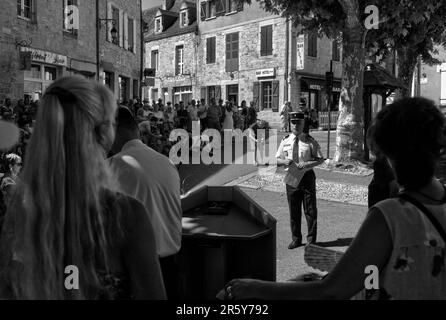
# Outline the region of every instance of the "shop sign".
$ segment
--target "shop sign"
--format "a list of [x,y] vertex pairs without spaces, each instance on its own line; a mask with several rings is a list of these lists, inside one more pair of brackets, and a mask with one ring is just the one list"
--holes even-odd
[[296,70],[304,70],[305,44],[305,37],[304,35],[300,35],[297,39],[297,55]]
[[275,69],[273,68],[267,68],[269,69],[265,69],[257,70],[256,72],[256,76],[259,77],[274,77],[275,75]]
[[36,49],[26,47],[22,47],[21,50],[23,52],[31,52],[31,60],[33,61],[50,64],[63,66],[67,66],[68,65],[66,56],[54,53]]

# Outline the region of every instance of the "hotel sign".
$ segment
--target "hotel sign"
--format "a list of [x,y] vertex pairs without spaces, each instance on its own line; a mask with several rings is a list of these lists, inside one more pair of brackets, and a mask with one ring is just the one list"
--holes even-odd
[[257,70],[256,72],[256,76],[259,77],[274,77],[275,75],[275,68],[267,68],[269,69],[265,69]]
[[22,47],[21,50],[23,52],[31,52],[31,60],[33,61],[50,64],[62,66],[66,66],[68,65],[68,61],[67,56],[61,55],[54,53],[27,47]]

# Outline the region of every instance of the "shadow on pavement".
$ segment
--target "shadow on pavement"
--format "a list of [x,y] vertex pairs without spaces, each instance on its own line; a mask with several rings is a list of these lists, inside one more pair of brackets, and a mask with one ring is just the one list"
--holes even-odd
[[[182,192],[183,193],[194,191],[204,185],[221,185],[240,177],[251,173],[257,171],[257,167],[253,164],[247,164],[248,143],[247,138],[244,138],[242,147],[243,161],[244,164],[235,164],[236,149],[235,140],[232,141],[232,164],[224,164],[224,145],[221,149],[221,164],[216,164],[204,165],[203,163],[199,164],[180,164],[178,167],[180,175]],[[282,137],[278,135],[277,139],[278,144]],[[269,141],[265,147],[268,150]]]
[[324,242],[318,242],[315,244],[321,247],[340,247],[349,246],[351,243],[353,239],[354,238],[338,238],[338,239],[334,241]]

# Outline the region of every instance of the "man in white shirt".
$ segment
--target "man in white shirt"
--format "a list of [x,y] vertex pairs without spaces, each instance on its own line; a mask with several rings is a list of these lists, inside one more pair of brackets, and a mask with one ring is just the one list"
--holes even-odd
[[153,224],[157,246],[157,251],[160,258],[160,262],[167,294],[169,299],[178,299],[178,271],[177,254],[181,246],[182,226],[181,222],[182,214],[180,195],[180,178],[176,168],[169,159],[143,144],[139,137],[138,125],[127,108],[118,108],[116,139],[112,149],[114,155],[111,159],[111,164],[120,184],[121,190],[128,195],[133,197],[143,203]]
[[324,161],[319,144],[309,134],[309,123],[301,112],[290,112],[290,118],[292,129],[292,133],[283,138],[276,154],[277,162],[278,166],[285,166],[287,171],[284,180],[286,186],[287,198],[289,206],[292,241],[287,248],[292,249],[302,246],[301,220],[303,204],[308,230],[307,239],[308,243],[315,243],[317,234],[317,215],[316,192],[316,177],[313,168]]

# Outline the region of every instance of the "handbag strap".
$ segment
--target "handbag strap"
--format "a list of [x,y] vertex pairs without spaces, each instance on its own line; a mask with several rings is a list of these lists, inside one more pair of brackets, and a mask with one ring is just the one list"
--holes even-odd
[[415,206],[429,219],[432,224],[436,229],[443,239],[444,243],[446,243],[446,233],[439,221],[437,220],[430,210],[429,210],[421,203],[417,200],[410,196],[406,194],[403,193],[398,195],[399,198],[407,201],[411,203]]

